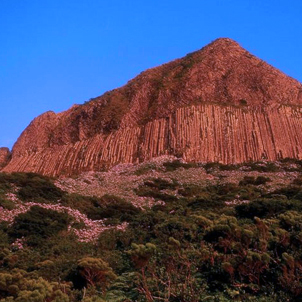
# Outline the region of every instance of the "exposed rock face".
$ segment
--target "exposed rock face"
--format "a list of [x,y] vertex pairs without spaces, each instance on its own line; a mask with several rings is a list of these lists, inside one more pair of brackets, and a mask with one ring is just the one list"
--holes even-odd
[[8,162],[10,158],[11,153],[10,153],[9,149],[5,147],[1,147],[0,150],[0,169],[5,166]]
[[81,106],[77,105],[62,113],[47,112],[34,120],[22,134],[14,146],[11,160],[3,171],[32,171],[50,175],[71,174],[89,170],[97,170],[119,163],[136,162],[145,160],[164,154],[178,155],[189,161],[216,161],[231,163],[263,159],[273,160],[284,157],[302,158],[302,125],[301,121],[302,87],[300,83],[247,52],[231,39],[218,39],[201,50],[159,67],[145,71],[122,87],[107,93]]

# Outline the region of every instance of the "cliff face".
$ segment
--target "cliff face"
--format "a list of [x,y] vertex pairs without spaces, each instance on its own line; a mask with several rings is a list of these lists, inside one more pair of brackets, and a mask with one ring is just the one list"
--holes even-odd
[[91,138],[68,144],[44,148],[14,157],[12,161],[5,167],[4,171],[33,171],[44,174],[53,175],[67,174],[68,175],[85,171],[103,169],[118,163],[130,163],[142,161],[164,154],[171,154],[182,156],[185,160],[198,162],[215,161],[226,163],[232,163],[263,159],[274,160],[286,157],[302,158],[302,110],[288,107],[283,107],[267,110],[253,110],[237,108],[232,106],[204,105],[198,105],[176,109],[174,113],[165,118],[155,120],[140,127],[132,127],[120,129],[107,135],[99,134]]
[[8,162],[10,158],[11,153],[10,152],[8,148],[4,147],[0,148],[0,169],[5,166]]
[[119,163],[126,163],[142,161],[164,154],[172,154],[181,156],[188,161],[217,161],[229,163],[263,159],[273,160],[284,157],[302,158],[302,129],[300,104],[302,106],[302,85],[266,63],[250,54],[231,39],[218,39],[204,48],[185,57],[144,72],[120,88],[109,92],[83,105],[77,105],[62,113],[48,112],[36,118],[24,131],[13,148],[11,160],[3,171],[32,171],[52,175],[71,174],[89,170],[97,170]]

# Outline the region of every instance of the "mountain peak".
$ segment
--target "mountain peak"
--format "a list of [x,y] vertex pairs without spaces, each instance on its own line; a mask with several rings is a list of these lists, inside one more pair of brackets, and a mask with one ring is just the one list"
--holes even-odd
[[214,47],[221,46],[240,46],[238,42],[230,38],[226,37],[221,37],[219,38],[218,38],[214,40],[210,43],[209,42],[208,46],[212,45],[210,46],[216,46]]
[[213,41],[202,48],[201,49],[187,55],[187,56],[194,55],[198,56],[199,55],[205,55],[213,57],[217,54],[221,52],[223,52],[226,54],[237,54],[247,53],[247,50],[246,50],[236,41],[232,39],[228,38],[218,38]]

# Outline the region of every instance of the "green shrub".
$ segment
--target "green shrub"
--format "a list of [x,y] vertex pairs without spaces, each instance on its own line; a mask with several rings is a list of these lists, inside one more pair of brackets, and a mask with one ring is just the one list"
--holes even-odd
[[245,166],[249,166],[252,171],[265,172],[276,172],[280,171],[280,168],[273,162],[252,162],[248,163],[245,163]]
[[141,187],[137,189],[136,188],[135,192],[138,196],[145,197],[150,197],[155,199],[156,200],[160,200],[168,202],[174,201],[178,200],[176,196],[165,193],[161,193],[161,192],[155,189],[152,189],[154,190],[145,187]]
[[224,164],[217,162],[211,162],[207,163],[203,166],[204,168],[207,172],[208,173],[216,169],[218,170],[225,171],[230,171],[237,170],[239,167],[239,165],[233,164]]
[[188,219],[180,219],[179,217],[175,217],[171,216],[173,217],[166,217],[168,218],[164,221],[160,223],[155,226],[154,231],[157,237],[158,238],[162,238],[163,242],[167,242],[170,237],[174,237],[173,238],[182,242],[186,241],[190,241],[196,236],[197,226],[197,225],[192,218],[192,220]]
[[178,190],[178,194],[179,194],[185,197],[197,197],[202,195],[203,197],[206,193],[207,194],[209,199],[210,197],[210,196],[206,189],[204,187],[192,184],[193,185],[184,185],[184,187],[179,189]]
[[144,164],[137,169],[134,173],[134,174],[138,176],[143,175],[153,170],[158,170],[157,166],[155,164],[149,163],[148,164]]
[[208,242],[217,242],[220,237],[223,238],[230,235],[231,233],[231,229],[228,225],[224,224],[220,224],[210,228],[206,233],[204,237],[204,241],[205,240]]
[[245,106],[247,106],[247,101],[244,99],[240,99],[239,101],[240,105]]
[[204,168],[206,171],[208,173],[213,170],[218,169],[220,169],[220,166],[221,164],[217,162],[208,162],[210,163],[206,163],[204,166]]
[[107,194],[101,197],[84,196],[77,194],[68,194],[63,197],[61,203],[66,206],[74,208],[86,214],[90,219],[94,220],[98,220],[106,218],[111,218],[110,224],[114,219],[118,223],[121,221],[128,221],[132,219],[132,217],[139,213],[141,210],[125,200],[117,196]]
[[[70,194],[67,194],[62,197],[61,202],[62,205],[70,207],[78,210],[83,213],[87,214],[88,213],[94,208],[96,204],[101,203],[100,198],[93,196],[86,196],[74,193]],[[99,206],[98,204],[97,207]]]
[[10,237],[14,238],[18,238],[25,237],[29,245],[34,245],[39,244],[42,240],[47,238],[51,236],[57,235],[60,231],[68,229],[67,228],[70,219],[67,213],[60,213],[56,211],[42,208],[38,206],[32,206],[28,212],[20,214],[16,217],[13,224],[10,228],[8,232]]
[[24,201],[38,200],[41,201],[55,201],[61,198],[64,194],[64,192],[53,184],[53,182],[51,178],[34,173],[15,173],[17,172],[9,174],[5,173],[0,173],[0,194],[2,190],[2,194],[9,191],[13,185],[20,188],[17,193],[19,198]]
[[291,185],[289,186],[278,189],[273,192],[269,194],[268,193],[268,198],[269,197],[274,194],[283,195],[287,197],[289,199],[296,199],[302,201],[302,191],[300,187],[298,186]]
[[[281,227],[287,230],[292,230],[301,232],[302,230],[302,214],[295,211],[289,211],[285,213],[279,215],[279,223]],[[301,233],[300,236],[302,235]]]
[[256,179],[254,184],[257,185],[265,185],[266,183],[271,181],[272,180],[268,177],[260,176],[259,175]]
[[10,176],[10,174],[2,173],[0,173],[0,192],[3,194],[7,192],[8,192],[9,189],[11,189]]
[[244,176],[243,181],[242,179],[239,183],[240,186],[251,185],[256,185],[256,186],[260,185],[264,185],[268,182],[271,181],[270,178],[262,176],[258,176],[255,180],[255,177],[253,176]]
[[62,284],[54,282],[51,283],[46,280],[42,278],[26,272],[23,270],[14,269],[9,272],[0,272],[0,293],[1,301],[14,302],[12,301],[29,302],[51,301],[54,302],[69,302],[70,300],[66,293],[70,293],[69,284],[66,283]]
[[301,176],[296,178],[295,178],[292,183],[293,185],[302,186],[302,180]]
[[171,183],[167,180],[159,178],[154,178],[149,180],[145,181],[143,185],[139,186],[139,188],[135,189],[135,193],[139,196],[147,197],[151,197],[157,200],[160,200],[168,202],[175,201],[179,199],[175,196],[164,192],[160,192],[163,190],[175,190],[178,188],[179,184],[174,179]]
[[105,195],[101,198],[95,200],[94,204],[94,208],[90,208],[88,212],[87,211],[87,216],[91,219],[95,219],[95,220],[107,218],[116,219],[120,221],[131,221],[135,215],[137,215],[141,210],[130,203],[119,197],[112,195]]
[[165,170],[169,172],[174,171],[180,168],[188,169],[191,168],[198,167],[198,164],[194,163],[184,163],[179,160],[175,160],[171,162],[166,162],[162,165],[167,169]]
[[39,177],[35,177],[27,181],[25,186],[21,187],[19,191],[18,192],[18,196],[19,196],[21,200],[28,201],[38,199],[38,200],[55,201],[61,198],[62,198],[63,194],[64,194],[62,190],[55,186],[54,184],[47,180],[43,179]]
[[167,189],[174,190],[177,188],[178,184],[176,181],[173,181],[171,182],[167,180],[160,178],[154,178],[152,179],[144,182],[144,186],[151,187],[149,188],[154,188],[158,190],[165,190]]
[[235,207],[236,213],[238,217],[243,218],[247,218],[252,219],[255,217],[263,218],[266,217],[271,217],[278,214],[283,213],[289,210],[297,209],[298,208],[302,208],[302,205],[300,205],[300,202],[294,201],[289,201],[282,199],[277,200],[275,199],[262,199],[260,200],[256,200],[246,204],[242,204]]
[[224,202],[223,202],[216,200],[210,200],[212,199],[207,200],[206,198],[203,198],[199,197],[191,201],[186,205],[193,210],[205,210],[216,209],[221,208],[225,206]]
[[0,207],[1,207],[8,210],[13,210],[15,208],[15,204],[11,201],[4,198],[0,196]]

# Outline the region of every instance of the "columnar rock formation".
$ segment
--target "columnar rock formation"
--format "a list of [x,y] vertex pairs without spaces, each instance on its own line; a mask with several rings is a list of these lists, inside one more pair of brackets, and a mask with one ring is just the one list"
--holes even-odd
[[10,158],[10,152],[8,148],[3,147],[1,148],[0,149],[0,169],[5,166],[8,162]]
[[107,93],[83,105],[76,105],[62,113],[47,112],[35,119],[22,134],[13,148],[11,160],[3,171],[32,171],[50,175],[72,174],[90,170],[97,170],[109,167],[118,163],[130,163],[142,161],[164,154],[172,154],[180,156],[189,161],[217,161],[225,163],[233,163],[263,159],[274,160],[285,157],[302,158],[302,108],[302,85],[266,63],[248,53],[235,42],[229,39],[218,39],[201,50],[159,67],[145,71],[122,87]]

